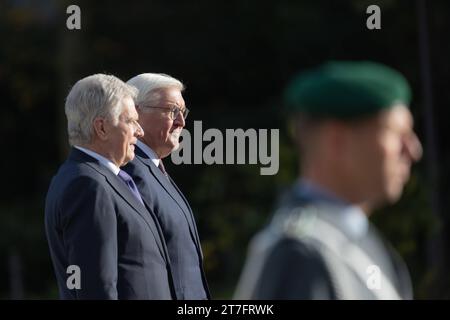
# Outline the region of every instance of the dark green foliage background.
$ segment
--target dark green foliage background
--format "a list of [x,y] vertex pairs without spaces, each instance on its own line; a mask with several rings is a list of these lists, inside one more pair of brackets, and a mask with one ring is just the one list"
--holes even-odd
[[[260,176],[259,165],[166,165],[193,207],[197,220],[205,257],[207,274],[214,298],[230,298],[241,270],[249,238],[266,223],[278,197],[297,177],[298,160],[281,111],[281,91],[295,73],[329,59],[366,59],[380,61],[401,70],[411,83],[414,91],[413,111],[419,136],[423,139],[424,121],[422,83],[418,45],[417,7],[415,1],[302,1],[294,0],[266,1],[256,0],[222,1],[201,0],[193,1],[58,1],[54,0],[26,1],[0,1],[0,111],[2,188],[0,195],[0,298],[9,298],[8,260],[13,253],[21,257],[26,298],[57,298],[57,291],[45,238],[43,221],[45,196],[50,179],[66,156],[68,149],[65,130],[64,99],[71,85],[81,77],[100,72],[113,74],[125,80],[142,72],[164,72],[184,81],[187,87],[185,99],[191,111],[186,128],[192,129],[194,120],[203,120],[203,128],[276,128],[280,129],[280,170],[276,176]],[[406,260],[412,273],[417,298],[450,297],[450,282],[443,276],[439,291],[433,281],[439,274],[431,258],[431,237],[441,231],[447,236],[448,212],[432,213],[430,199],[431,191],[424,160],[416,168],[402,200],[394,206],[381,210],[372,218]],[[428,2],[430,45],[437,143],[439,154],[440,179],[437,186],[442,198],[441,208],[448,208],[448,141],[444,138],[448,130],[449,79],[450,73],[449,19],[450,5],[444,0]],[[66,7],[70,4],[80,5],[82,15],[82,30],[72,31],[66,29]],[[382,29],[371,31],[366,28],[366,7],[371,4],[379,5],[382,12]],[[448,253],[443,246],[439,251],[446,261]]]

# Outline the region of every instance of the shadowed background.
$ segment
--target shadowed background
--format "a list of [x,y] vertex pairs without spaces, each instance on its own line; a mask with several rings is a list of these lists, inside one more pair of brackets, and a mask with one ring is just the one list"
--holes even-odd
[[[400,202],[377,213],[372,219],[404,257],[413,277],[416,298],[450,298],[450,279],[445,272],[450,257],[449,214],[445,209],[449,204],[449,143],[447,139],[450,93],[447,88],[450,78],[450,45],[448,40],[450,4],[443,0],[428,2],[426,14],[420,6],[425,1],[349,1],[271,1],[251,0],[229,1],[114,1],[0,0],[0,113],[2,180],[0,199],[0,298],[57,298],[57,289],[44,232],[44,200],[50,180],[69,151],[65,126],[64,99],[70,88],[80,78],[99,72],[113,74],[125,81],[137,74],[145,72],[164,72],[186,83],[185,100],[191,110],[186,127],[193,135],[193,120],[203,120],[203,132],[208,128],[280,128],[280,169],[276,176],[259,175],[261,165],[174,165],[167,161],[166,167],[189,200],[196,216],[205,259],[205,266],[213,298],[230,298],[241,270],[249,238],[266,223],[279,195],[298,175],[296,154],[286,128],[286,120],[281,112],[283,88],[295,73],[330,59],[359,59],[380,61],[397,69],[406,76],[413,88],[412,110],[419,136],[424,144],[426,158],[416,166]],[[381,7],[381,30],[367,30],[366,7],[375,3]],[[81,30],[68,30],[66,9],[71,3],[81,7]]]

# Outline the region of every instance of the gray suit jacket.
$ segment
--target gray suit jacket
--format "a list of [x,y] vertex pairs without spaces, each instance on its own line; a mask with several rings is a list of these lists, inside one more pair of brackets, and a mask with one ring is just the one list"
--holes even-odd
[[[247,261],[236,292],[236,298],[243,299],[405,299],[412,299],[411,284],[407,268],[399,256],[379,234],[371,224],[366,234],[358,239],[353,238],[338,221],[339,217],[333,209],[333,205],[323,206],[318,199],[300,198],[297,193],[291,193],[285,200],[269,226],[254,238],[250,247]],[[377,274],[368,266],[376,266],[382,276],[379,282],[383,290],[376,287],[370,287],[370,277]]]
[[[46,199],[45,214],[45,226],[52,260],[56,274],[61,299],[170,299],[175,298],[172,277],[168,263],[168,257],[160,231],[155,223],[154,214],[148,211],[135,197],[123,181],[93,158],[78,149],[72,149],[69,157],[52,180]],[[81,271],[81,289],[69,289],[66,284],[68,276],[67,269],[71,265],[77,265]]]

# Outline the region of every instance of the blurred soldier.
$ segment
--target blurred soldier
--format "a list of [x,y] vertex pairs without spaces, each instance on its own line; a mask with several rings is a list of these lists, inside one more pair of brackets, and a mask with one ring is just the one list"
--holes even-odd
[[373,62],[330,62],[314,70],[300,74],[287,88],[285,97],[293,126],[297,147],[302,158],[300,166],[302,174],[282,201],[270,225],[253,239],[249,251],[249,255],[235,297],[239,299],[412,299],[412,292],[409,274],[401,258],[381,236],[368,219],[373,210],[385,204],[395,203],[400,197],[404,186],[408,180],[412,163],[420,159],[422,151],[420,142],[413,131],[413,119],[408,107],[410,99],[410,88],[403,76],[388,67]]

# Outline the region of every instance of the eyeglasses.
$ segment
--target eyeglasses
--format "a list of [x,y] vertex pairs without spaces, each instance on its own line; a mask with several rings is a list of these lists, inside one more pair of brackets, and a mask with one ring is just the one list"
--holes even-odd
[[169,108],[165,107],[149,106],[137,106],[140,108],[148,108],[163,109],[167,111],[169,111],[169,118],[170,116],[171,120],[175,120],[179,115],[180,113],[182,114],[184,119],[186,119],[188,115],[190,110],[187,108],[181,109],[180,107],[176,106],[171,107]]

